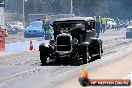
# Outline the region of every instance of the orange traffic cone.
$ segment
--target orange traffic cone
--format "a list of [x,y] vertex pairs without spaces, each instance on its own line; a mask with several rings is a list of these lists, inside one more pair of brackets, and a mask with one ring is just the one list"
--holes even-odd
[[30,43],[30,50],[33,50],[33,45],[31,40]]

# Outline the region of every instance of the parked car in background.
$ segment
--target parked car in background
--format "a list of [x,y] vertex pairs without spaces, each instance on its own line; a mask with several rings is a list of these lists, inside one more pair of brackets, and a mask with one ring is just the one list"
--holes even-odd
[[23,23],[19,21],[10,21],[12,22],[7,22],[8,24],[9,25],[13,28],[18,30],[19,31],[23,31],[24,29]]
[[12,28],[14,27],[10,26],[10,24],[6,23],[5,26],[6,28],[8,33],[10,34],[14,34],[18,33],[18,29],[16,28]]
[[114,19],[107,19],[107,24],[106,25],[107,29],[115,29],[117,26],[117,24]]
[[44,37],[44,29],[42,27],[43,22],[41,21],[35,21],[31,22],[29,26],[24,30],[24,36],[25,38],[32,37]]
[[129,25],[129,20],[125,20],[124,22],[124,26],[126,29]]
[[126,38],[132,38],[132,26],[128,26],[126,30]]
[[132,19],[131,21],[130,19],[129,26],[132,25]]
[[125,28],[125,24],[124,20],[120,20],[119,25],[120,28]]
[[23,23],[19,21],[16,21],[18,25],[18,26],[22,32],[24,29],[25,29]]

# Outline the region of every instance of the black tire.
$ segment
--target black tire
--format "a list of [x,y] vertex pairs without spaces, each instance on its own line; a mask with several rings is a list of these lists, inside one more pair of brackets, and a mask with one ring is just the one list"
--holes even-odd
[[92,60],[101,59],[103,51],[101,47],[98,48],[100,48],[97,56],[92,57]]
[[41,62],[44,66],[45,63],[46,65],[47,57],[43,51],[40,51],[40,58]]
[[[95,40],[91,43],[90,52],[91,61],[94,61],[101,58],[102,56],[103,51],[102,46],[102,41],[100,40]],[[96,56],[92,56],[95,54],[98,54]]]
[[88,49],[86,49],[83,53],[82,51],[82,56],[83,64],[87,64],[89,57]]

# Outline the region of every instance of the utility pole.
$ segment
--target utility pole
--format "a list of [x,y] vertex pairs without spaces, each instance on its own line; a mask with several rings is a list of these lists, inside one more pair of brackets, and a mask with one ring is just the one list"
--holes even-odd
[[71,0],[71,14],[73,14],[73,0]]
[[23,23],[25,29],[25,2],[27,2],[27,0],[23,0]]
[[25,28],[25,0],[23,0],[23,20],[24,30]]

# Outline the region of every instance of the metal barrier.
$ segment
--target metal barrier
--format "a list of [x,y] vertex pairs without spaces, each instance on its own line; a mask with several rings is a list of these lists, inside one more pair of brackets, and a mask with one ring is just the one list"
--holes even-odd
[[0,52],[5,50],[5,30],[3,28],[2,30],[0,26]]

